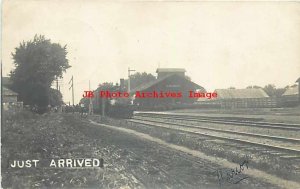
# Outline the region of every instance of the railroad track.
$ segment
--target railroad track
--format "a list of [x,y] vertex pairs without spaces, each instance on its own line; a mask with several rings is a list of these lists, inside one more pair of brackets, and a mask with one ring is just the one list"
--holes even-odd
[[285,141],[294,143],[300,143],[300,139],[294,138],[283,137],[277,136],[266,135],[260,134],[256,134],[244,132],[232,131],[233,130],[218,129],[207,127],[191,125],[180,123],[169,122],[164,120],[165,121],[154,120],[148,119],[146,118],[145,120],[143,116],[135,116],[134,119],[144,121],[144,120],[151,121],[157,123],[165,123],[165,124],[181,126],[190,128],[203,129],[211,131],[224,132],[222,133],[236,134],[246,136],[250,136],[262,138],[267,138],[275,140]]
[[[184,124],[178,123],[173,123],[164,121],[154,120],[147,120],[137,119],[136,117],[133,119],[127,120],[130,122],[151,127],[161,128],[183,132],[191,134],[198,135],[210,138],[234,142],[235,143],[243,144],[260,147],[266,148],[278,151],[296,155],[300,155],[300,150],[295,148],[279,146],[280,145],[273,145],[265,143],[258,142],[237,138],[235,138],[227,136],[222,136],[219,134],[209,134],[206,132],[194,130],[193,131],[189,130],[186,129],[188,128],[201,129],[209,130],[207,129],[213,130],[210,128],[205,127],[200,128],[197,126],[192,126]],[[226,130],[225,132],[232,132],[229,134],[241,135],[245,135],[253,137],[266,138],[274,140],[286,141],[291,143],[295,143],[295,142],[299,143],[299,139],[289,138],[279,137],[267,135],[263,135],[246,133],[231,131]],[[224,131],[222,130],[218,130],[217,133],[221,133]]]
[[203,122],[221,124],[231,125],[242,126],[249,126],[261,128],[278,129],[282,129],[287,130],[285,129],[296,131],[300,131],[300,124],[296,124],[276,123],[257,121],[262,119],[248,118],[244,118],[245,120],[240,119],[242,118],[236,118],[232,117],[224,118],[205,116],[204,116],[182,115],[161,113],[149,112],[139,112],[134,114],[136,115],[134,116],[139,116],[157,118],[184,121]]

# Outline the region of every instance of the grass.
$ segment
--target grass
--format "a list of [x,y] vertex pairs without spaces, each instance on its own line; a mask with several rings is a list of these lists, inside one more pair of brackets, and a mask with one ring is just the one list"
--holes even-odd
[[98,141],[91,140],[72,128],[63,118],[57,114],[48,114],[40,115],[25,111],[14,113],[3,113],[2,136],[2,162],[1,166],[2,170],[2,188],[99,188],[106,187],[113,179],[109,177],[110,173],[98,168],[94,169],[69,169],[33,168],[29,168],[15,169],[9,168],[9,161],[14,160],[38,159],[40,160],[56,158],[101,158],[95,153],[99,147]]
[[163,128],[158,128],[154,129],[151,127],[145,126],[141,126],[138,124],[121,122],[120,120],[112,120],[106,120],[106,123],[113,125],[118,125],[139,131],[161,139],[167,142],[187,147],[194,150],[198,150],[203,152],[209,155],[219,157],[225,158],[230,161],[237,163],[241,162],[246,159],[250,161],[249,166],[274,174],[282,178],[290,180],[297,181],[299,177],[299,173],[295,173],[294,168],[292,163],[287,160],[281,160],[278,156],[269,154],[267,155],[260,154],[260,152],[258,151],[246,149],[239,149],[232,147],[226,146],[209,141],[203,140],[197,135],[181,133],[171,130]]

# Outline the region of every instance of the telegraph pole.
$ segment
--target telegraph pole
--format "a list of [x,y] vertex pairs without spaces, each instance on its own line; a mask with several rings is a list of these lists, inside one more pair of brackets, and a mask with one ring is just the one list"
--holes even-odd
[[[0,85],[1,89],[1,119],[3,115],[3,91],[2,84],[3,86],[2,81],[2,58],[1,60],[1,87]],[[2,118],[1,121],[1,126],[3,122],[2,123]],[[1,150],[1,145],[0,148]]]
[[128,69],[128,93],[130,93],[130,73],[131,71],[135,71],[136,70],[131,70],[129,66]]
[[[105,105],[106,101],[104,97],[102,95],[101,100],[101,119],[105,117]],[[100,84],[99,89],[101,89],[102,85],[101,86]],[[99,96],[100,98],[100,95]]]
[[102,98],[102,116],[104,119],[105,115],[105,100],[103,96]]
[[59,90],[58,83],[58,77],[56,75],[56,89]]
[[74,88],[73,83],[74,85],[73,80],[73,74],[72,77],[70,81],[69,80],[69,85],[71,82],[71,85],[69,89],[69,91],[72,87],[72,103],[74,107]]
[[[89,114],[92,115],[93,113],[93,109],[92,98],[90,98],[89,109]],[[91,90],[90,87],[90,79],[89,82],[89,92]]]

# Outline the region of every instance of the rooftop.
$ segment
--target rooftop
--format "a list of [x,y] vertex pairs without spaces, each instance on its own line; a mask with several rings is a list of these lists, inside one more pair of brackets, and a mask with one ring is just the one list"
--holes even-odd
[[183,68],[157,68],[156,73],[163,72],[173,72],[171,73],[178,72],[185,72],[187,71]]
[[298,86],[294,86],[296,87],[291,87],[287,89],[286,90],[282,95],[283,96],[293,95],[297,95],[299,91],[298,90]]
[[15,92],[5,87],[3,87],[3,96],[16,96],[19,95]]
[[265,98],[269,97],[263,89],[258,89],[253,88],[249,89],[216,89],[215,92],[217,92],[218,98],[225,99],[235,99],[252,98]]
[[180,76],[176,74],[169,74],[171,75],[166,75],[160,78],[145,84],[143,84],[137,87],[130,91],[130,93],[134,94],[137,91],[142,91],[147,89],[161,82],[170,77],[179,77],[186,81],[186,82],[190,82],[191,83],[198,88],[204,90],[204,88],[193,82],[189,80],[184,77]]

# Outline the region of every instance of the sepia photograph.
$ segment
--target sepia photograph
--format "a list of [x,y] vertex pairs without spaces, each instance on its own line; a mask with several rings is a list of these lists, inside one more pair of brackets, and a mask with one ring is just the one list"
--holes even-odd
[[296,189],[300,187],[300,1],[267,1],[131,0],[1,0],[1,180],[1,188],[12,189],[156,189]]

